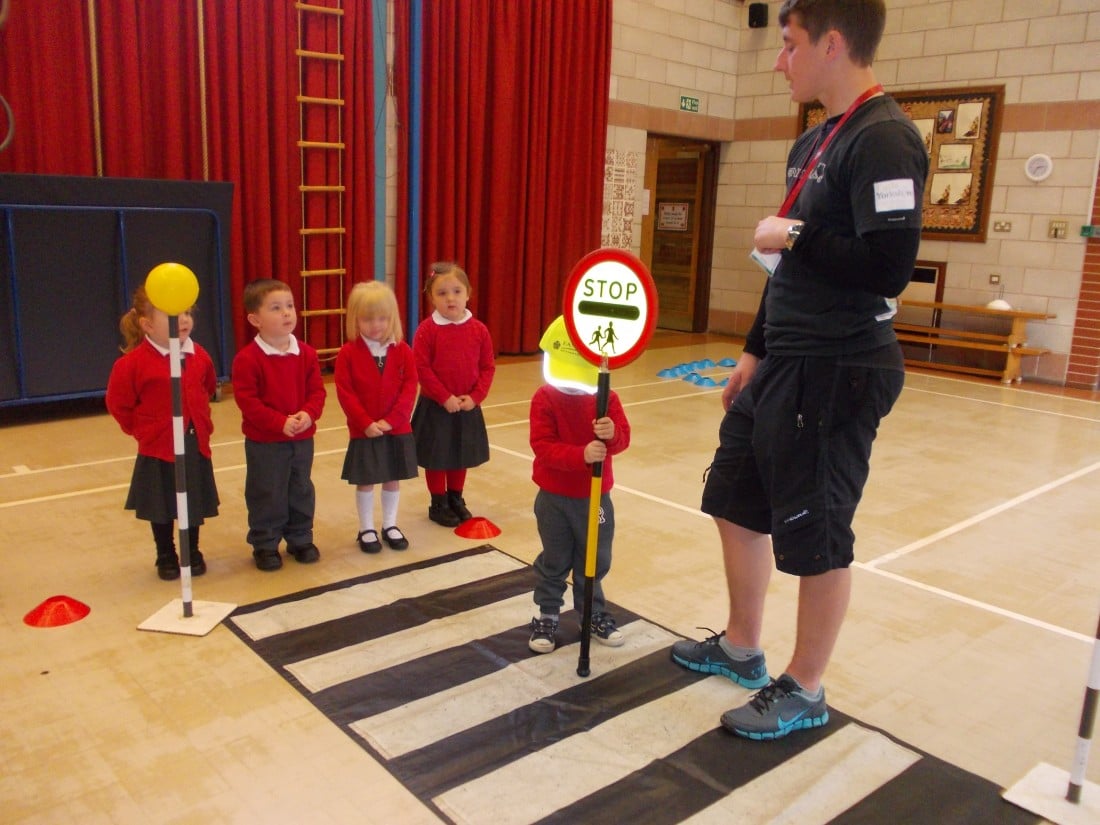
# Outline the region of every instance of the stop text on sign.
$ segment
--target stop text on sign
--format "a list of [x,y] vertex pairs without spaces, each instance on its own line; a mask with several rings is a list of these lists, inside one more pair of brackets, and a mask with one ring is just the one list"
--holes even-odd
[[[610,280],[591,278],[586,278],[581,281],[580,300],[577,305],[577,311],[583,314],[619,319],[636,320],[640,317],[640,308],[632,303],[639,299],[640,285],[635,281]],[[605,298],[617,303],[611,303],[601,299]],[[585,300],[591,298],[596,298],[601,300]]]

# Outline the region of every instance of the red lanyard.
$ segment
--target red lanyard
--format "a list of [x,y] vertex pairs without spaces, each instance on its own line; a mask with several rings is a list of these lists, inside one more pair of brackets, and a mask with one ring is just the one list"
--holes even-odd
[[877,94],[883,92],[883,87],[880,83],[868,89],[852,102],[835,126],[821,142],[811,158],[804,166],[801,175],[796,183],[787,194],[777,214],[778,218],[785,216],[793,205],[806,182],[811,171],[815,166],[829,144],[844,124],[857,109],[867,100]]

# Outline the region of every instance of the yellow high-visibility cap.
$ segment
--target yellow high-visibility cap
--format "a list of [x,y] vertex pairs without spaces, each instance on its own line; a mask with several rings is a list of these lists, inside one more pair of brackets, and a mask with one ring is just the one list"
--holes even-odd
[[575,348],[569,336],[563,316],[558,316],[548,327],[541,338],[539,346],[546,354],[544,370],[548,382],[558,386],[562,385],[590,389],[594,389],[598,382],[598,368],[586,360]]

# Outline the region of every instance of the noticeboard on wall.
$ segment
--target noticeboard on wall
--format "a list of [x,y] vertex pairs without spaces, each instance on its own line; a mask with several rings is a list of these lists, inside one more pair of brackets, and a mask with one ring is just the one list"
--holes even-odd
[[[922,236],[928,240],[986,241],[994,170],[1004,105],[1004,85],[955,89],[902,91],[889,93],[919,129],[929,156],[929,175],[925,185]],[[825,110],[819,103],[801,105],[799,111],[800,132],[817,125],[825,119]]]

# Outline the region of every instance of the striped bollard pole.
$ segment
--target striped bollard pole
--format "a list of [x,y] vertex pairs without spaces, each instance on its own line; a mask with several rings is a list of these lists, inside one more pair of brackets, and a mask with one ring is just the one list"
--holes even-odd
[[193,615],[191,584],[189,516],[187,502],[186,456],[181,384],[182,362],[178,318],[179,314],[188,311],[195,303],[199,293],[198,281],[193,271],[180,263],[167,262],[155,266],[148,274],[145,283],[146,292],[153,306],[167,315],[169,322],[169,348],[173,422],[174,470],[179,538],[183,615],[186,619]]
[[1098,694],[1100,694],[1100,621],[1098,623],[1093,651],[1079,728],[1074,758],[1071,768],[1066,798],[1071,803],[1079,804],[1084,783],[1092,732],[1094,728],[1097,706]]
[[186,468],[186,448],[181,386],[182,362],[177,314],[169,315],[169,338],[173,425],[174,465],[181,579],[181,596],[184,618],[193,616],[192,595],[192,582],[190,562],[190,536]]

